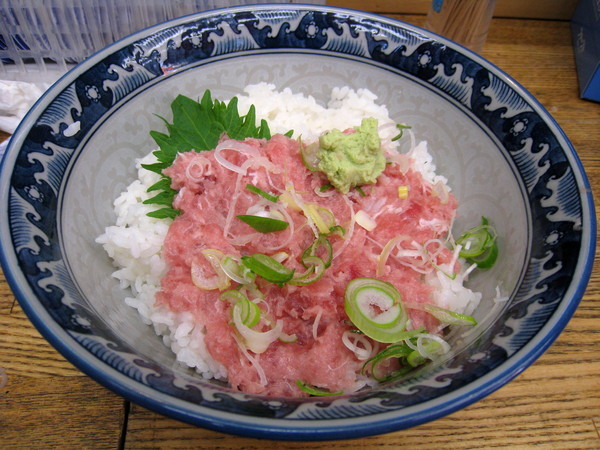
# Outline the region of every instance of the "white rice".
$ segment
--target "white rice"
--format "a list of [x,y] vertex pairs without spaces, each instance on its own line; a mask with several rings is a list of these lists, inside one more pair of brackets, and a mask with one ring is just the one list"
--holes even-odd
[[[153,326],[154,330],[176,355],[177,361],[195,370],[205,378],[227,379],[226,369],[209,355],[204,342],[204,330],[196,326],[189,313],[178,314],[155,304],[155,294],[160,288],[160,281],[167,268],[160,254],[171,220],[148,218],[147,213],[156,209],[154,205],[144,205],[143,201],[150,197],[146,189],[159,180],[159,175],[141,168],[141,164],[156,162],[154,155],[150,154],[136,161],[138,176],[114,202],[116,224],[108,227],[96,241],[101,244],[118,269],[113,274],[123,289],[131,289],[132,296],[126,299],[126,303],[137,310],[145,323]],[[256,106],[257,119],[267,119],[272,133],[285,132],[293,128],[295,136],[301,135],[306,142],[317,139],[322,132],[335,128],[342,129],[358,125],[364,117],[375,117],[379,122],[382,140],[389,145],[396,145],[390,141],[398,132],[385,106],[375,104],[377,97],[366,89],[353,90],[347,87],[333,88],[327,107],[321,106],[312,97],[293,93],[288,87],[279,93],[273,85],[263,83],[245,87],[246,95],[238,96],[240,113],[245,114],[252,103]],[[479,302],[480,295],[462,286],[462,282],[448,284],[448,278],[443,276],[431,281],[439,286],[438,294],[440,306],[471,313]],[[446,179],[435,174],[435,168],[425,142],[413,145],[411,155],[417,166],[428,181],[446,183]]]
[[399,133],[391,119],[385,105],[379,105],[374,101],[378,98],[370,91],[366,89],[353,90],[348,87],[337,87],[332,89],[331,95],[326,107],[318,104],[312,96],[306,96],[300,93],[293,93],[290,88],[285,88],[281,91],[277,91],[275,85],[264,83],[249,85],[243,90],[247,95],[238,95],[238,107],[241,114],[246,114],[251,105],[255,105],[257,118],[267,120],[272,133],[285,133],[290,130],[294,130],[294,136],[301,136],[304,141],[309,142],[317,140],[320,134],[335,128],[343,130],[353,126],[358,126],[363,118],[372,117],[377,119],[381,128],[380,138],[387,141]]

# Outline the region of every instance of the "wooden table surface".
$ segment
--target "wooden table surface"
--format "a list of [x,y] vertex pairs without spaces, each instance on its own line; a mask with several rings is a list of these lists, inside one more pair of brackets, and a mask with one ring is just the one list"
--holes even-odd
[[[578,309],[562,334],[547,352],[513,381],[486,398],[454,414],[414,428],[384,435],[340,442],[287,443],[237,437],[194,427],[159,415],[129,402],[102,387],[78,371],[49,345],[29,322],[0,272],[0,366],[8,373],[8,383],[0,391],[0,447],[132,448],[169,447],[256,448],[270,445],[279,448],[339,447],[476,448],[489,447],[600,448],[600,275],[595,271]],[[589,177],[596,198],[600,198],[600,104],[579,99],[569,23],[565,21],[551,21],[512,19],[494,19],[483,55],[526,87],[554,116],[574,145]],[[394,16],[421,26],[424,16]],[[8,136],[0,133],[0,141]]]

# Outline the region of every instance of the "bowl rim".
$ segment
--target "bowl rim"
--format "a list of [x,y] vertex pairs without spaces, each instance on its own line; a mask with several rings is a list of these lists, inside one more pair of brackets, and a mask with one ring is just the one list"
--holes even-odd
[[[251,416],[241,416],[235,413],[217,411],[190,403],[155,390],[129,378],[93,355],[75,341],[72,336],[56,323],[41,305],[20,271],[12,268],[19,267],[10,241],[5,240],[7,214],[0,224],[0,262],[7,281],[23,310],[38,331],[72,364],[102,385],[139,405],[185,422],[222,432],[261,438],[289,440],[313,440],[344,439],[391,432],[429,422],[468,406],[497,390],[518,375],[542,355],[560,334],[574,313],[584,293],[592,271],[596,246],[596,217],[592,191],[582,164],[573,146],[562,129],[541,103],[521,85],[498,67],[470,50],[420,27],[377,14],[342,7],[292,4],[262,4],[251,7],[247,5],[194,13],[151,26],[123,38],[96,52],[56,81],[31,108],[14,133],[0,163],[0,175],[8,173],[12,168],[19,149],[35,119],[48,105],[55,94],[61,91],[84,71],[94,66],[105,56],[112,54],[125,45],[166,28],[177,26],[199,18],[240,11],[261,10],[317,10],[349,14],[404,28],[433,38],[452,47],[497,75],[530,104],[552,129],[561,142],[565,154],[582,189],[582,214],[590,216],[583,223],[588,226],[583,231],[578,264],[579,281],[570,285],[556,311],[533,339],[502,363],[478,379],[439,398],[460,397],[441,403],[430,400],[408,408],[415,411],[408,416],[403,416],[402,427],[398,423],[398,411],[380,413],[375,420],[362,421],[347,418],[327,420],[326,427],[312,425],[322,421],[297,421],[303,425],[298,427],[288,419],[260,419],[267,423],[258,426]],[[0,199],[8,199],[10,186],[5,175],[0,186]]]

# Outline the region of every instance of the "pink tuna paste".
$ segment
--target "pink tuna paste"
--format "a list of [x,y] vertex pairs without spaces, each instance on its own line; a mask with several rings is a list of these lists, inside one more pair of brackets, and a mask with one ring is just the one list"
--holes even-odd
[[[182,153],[165,173],[172,178],[172,186],[179,191],[174,206],[182,211],[169,228],[162,255],[170,266],[156,300],[177,312],[189,311],[206,328],[205,343],[210,354],[227,369],[229,383],[234,388],[249,393],[277,396],[303,396],[308,395],[297,387],[296,380],[335,392],[355,390],[363,363],[343,342],[343,335],[353,328],[344,310],[344,294],[347,283],[356,277],[376,277],[393,284],[407,303],[431,302],[431,288],[424,283],[419,258],[388,257],[382,274],[376,274],[378,260],[385,244],[397,236],[405,236],[398,248],[413,249],[411,242],[425,243],[446,236],[457,206],[452,194],[441,195],[415,170],[401,168],[408,162],[389,164],[375,185],[363,186],[364,197],[354,188],[347,195],[318,189],[329,182],[322,173],[309,171],[302,162],[297,141],[278,134],[269,140],[247,139],[244,143],[256,150],[245,152],[226,149],[238,145],[226,140],[217,161],[215,151]],[[291,224],[286,230],[269,233],[259,233],[235,217],[260,202],[269,203],[245,188],[248,183],[276,195],[290,190],[306,204],[316,204],[331,211],[337,224],[346,230],[346,236],[330,235],[334,259],[322,278],[308,286],[275,285],[257,277],[256,284],[265,297],[258,305],[263,311],[283,323],[283,332],[298,337],[294,342],[273,341],[260,355],[244,349],[232,323],[230,302],[219,300],[220,290],[202,290],[195,286],[191,277],[191,263],[204,264],[210,270],[200,252],[204,249],[218,249],[225,254],[237,257],[259,253],[270,255],[283,251],[290,255],[284,264],[301,272],[300,254],[315,241],[315,234],[302,210],[283,204]],[[431,316],[414,309],[409,311],[412,327],[425,326],[431,331],[437,324]],[[450,261],[453,255],[434,241],[429,249],[437,265]],[[351,220],[358,210],[364,210],[377,224],[371,232]],[[398,186],[408,186],[408,197],[399,196]],[[238,287],[233,281],[230,288]]]

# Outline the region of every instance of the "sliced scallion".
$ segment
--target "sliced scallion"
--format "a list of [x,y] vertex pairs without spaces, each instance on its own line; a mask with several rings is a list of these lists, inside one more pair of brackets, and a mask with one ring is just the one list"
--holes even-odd
[[374,379],[379,382],[389,381],[391,379],[396,378],[408,372],[412,367],[407,368],[405,366],[385,376],[379,373],[378,368],[380,364],[389,359],[392,358],[404,359],[414,351],[409,346],[403,343],[388,346],[371,359],[367,360],[363,366],[362,370],[363,374],[369,365],[370,367],[370,372]]
[[410,129],[411,127],[411,126],[400,124],[396,124],[396,128],[400,131],[398,135],[397,135],[390,140],[394,141],[399,140],[403,135],[404,130],[406,129]]
[[240,308],[240,315],[243,324],[250,328],[254,327],[260,320],[261,315],[261,311],[259,307],[253,302],[252,302],[246,298],[244,300],[235,304],[233,308]]
[[262,233],[266,233],[280,231],[285,230],[289,226],[288,222],[281,220],[268,217],[259,216],[251,215],[238,215],[236,217],[256,230]]
[[[400,342],[390,345],[373,357],[365,362],[362,368],[362,374],[368,367],[373,378],[380,382],[390,381],[398,378],[406,374],[414,368],[423,364],[429,359],[432,354],[437,354],[442,347],[440,343],[435,340],[431,340],[425,343],[424,354],[419,351],[419,340],[423,341],[423,336],[428,334],[422,326],[421,328],[405,332],[404,336]],[[385,361],[392,358],[397,358],[399,363],[400,368],[384,375],[380,367]]]
[[232,317],[235,313],[236,309],[238,310],[241,321],[246,327],[252,328],[259,323],[261,316],[261,311],[258,306],[239,291],[235,290],[230,290],[222,293],[219,297],[219,299],[228,301],[233,304],[232,313]]
[[310,284],[320,279],[323,275],[325,271],[326,267],[324,261],[320,257],[314,256],[307,256],[302,258],[303,264],[308,268],[305,272],[301,274],[296,274],[289,282],[289,284],[301,286]]
[[498,255],[497,235],[495,229],[489,225],[488,218],[482,217],[482,221],[481,225],[471,228],[464,233],[456,240],[456,244],[462,246],[459,255],[468,261],[475,264],[482,269],[487,269],[492,267],[496,262]]
[[282,285],[292,279],[294,275],[294,270],[287,267],[269,256],[258,253],[250,256],[244,256],[241,258],[242,264],[252,271],[266,280],[273,283]]
[[357,278],[348,283],[345,293],[345,309],[348,316],[354,325],[366,335],[377,341],[385,343],[394,343],[404,338],[408,316],[402,303],[400,294],[392,284],[377,279],[364,277],[366,278]]
[[331,396],[342,395],[344,391],[333,392],[310,385],[300,380],[296,380],[296,384],[298,388],[312,396]]
[[247,190],[260,196],[272,202],[277,202],[279,198],[279,196],[273,195],[251,184],[247,184],[246,187]]
[[241,284],[245,284],[253,282],[255,278],[255,274],[248,269],[237,261],[231,256],[227,255],[220,262],[221,268],[229,278],[236,282]]
[[279,319],[269,331],[260,331],[252,329],[243,323],[241,315],[241,308],[236,308],[237,304],[232,309],[233,323],[243,342],[247,349],[257,354],[263,353],[268,348],[270,344],[278,340],[282,332],[283,323]]
[[[413,367],[416,367],[426,363],[429,358],[420,353],[417,349],[412,352],[406,358],[406,363]],[[423,345],[427,354],[431,356],[441,352],[443,350],[442,345],[438,342],[434,340],[431,340]]]
[[210,264],[215,275],[209,277],[203,264],[196,260],[192,261],[190,270],[192,281],[198,288],[205,290],[213,290],[217,289],[221,290],[229,288],[230,280],[221,267],[220,262],[225,256],[220,250],[214,249],[203,249],[200,253]]
[[305,260],[306,257],[311,256],[318,256],[322,259],[324,263],[326,268],[330,267],[332,260],[333,254],[333,250],[330,241],[323,235],[318,238],[303,252],[302,257],[302,262],[305,267],[308,268],[308,264]]
[[471,316],[459,313],[443,308],[433,305],[425,304],[423,309],[438,319],[440,322],[451,325],[464,326],[472,326],[477,325],[477,321]]
[[335,225],[335,226],[330,227],[329,232],[327,235],[331,235],[336,234],[340,236],[340,237],[344,237],[346,231],[343,227],[339,225]]

